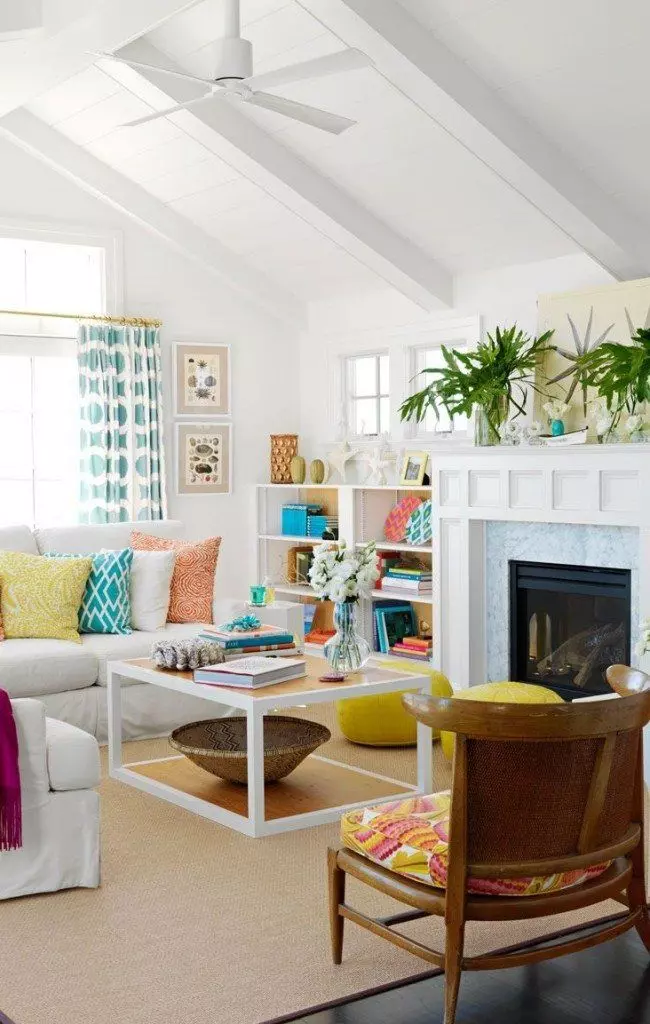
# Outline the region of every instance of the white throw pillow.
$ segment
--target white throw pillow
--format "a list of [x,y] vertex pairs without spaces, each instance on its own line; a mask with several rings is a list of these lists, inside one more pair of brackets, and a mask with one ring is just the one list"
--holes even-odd
[[130,594],[131,612],[131,625],[134,630],[150,632],[165,628],[170,598],[171,581],[177,552],[170,551],[134,551],[131,569]]

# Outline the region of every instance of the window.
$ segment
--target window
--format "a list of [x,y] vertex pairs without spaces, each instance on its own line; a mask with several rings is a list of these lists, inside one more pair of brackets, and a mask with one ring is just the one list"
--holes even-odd
[[348,425],[351,433],[356,436],[372,436],[390,432],[389,381],[389,354],[372,354],[350,357],[345,360],[346,404]]
[[[466,433],[468,424],[466,415],[455,416],[453,422],[444,408],[440,406],[438,419],[432,408],[427,410],[424,420],[417,427],[417,433],[444,434],[450,435]],[[445,365],[443,355],[440,346],[413,349],[413,372],[416,377],[413,383],[413,391],[420,390],[433,380],[432,375],[422,374],[423,370],[441,367]],[[467,343],[454,343],[448,346],[456,351],[467,351]]]
[[[75,336],[76,320],[15,316],[0,314],[0,525],[25,524],[29,526],[71,524],[78,520],[79,408]],[[105,251],[99,246],[0,236],[0,309],[101,313],[105,312]]]

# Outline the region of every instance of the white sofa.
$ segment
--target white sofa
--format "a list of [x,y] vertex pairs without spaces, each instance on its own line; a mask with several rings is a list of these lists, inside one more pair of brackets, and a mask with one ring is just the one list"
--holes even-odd
[[[106,662],[147,656],[154,641],[167,637],[187,637],[197,633],[198,624],[167,624],[164,630],[153,632],[134,631],[131,635],[82,634],[81,643],[43,639],[10,639],[0,642],[0,686],[13,698],[35,697],[44,704],[47,715],[76,726],[90,733],[103,743],[107,737]],[[170,538],[183,538],[183,523],[173,520],[49,528],[32,531],[26,526],[0,528],[0,549],[39,554],[47,552],[82,554],[129,547],[132,529]],[[178,725],[198,719],[230,714],[233,710],[190,695],[178,694],[145,684],[135,683],[122,688],[123,739],[167,734]],[[214,599],[215,619],[219,618],[218,601]]]
[[75,887],[97,887],[100,880],[100,837],[99,796],[94,789],[100,782],[99,746],[92,736],[63,722],[46,718],[43,702],[31,699],[12,700],[12,707],[18,735],[21,784],[23,842],[21,849],[0,853],[0,899]]

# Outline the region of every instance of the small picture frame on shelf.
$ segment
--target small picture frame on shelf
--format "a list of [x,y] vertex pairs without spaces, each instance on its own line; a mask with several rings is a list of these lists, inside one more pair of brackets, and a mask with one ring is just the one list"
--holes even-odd
[[425,481],[426,471],[428,459],[428,453],[424,451],[416,451],[412,452],[406,452],[404,455],[399,482],[401,486],[411,487],[422,486]]
[[184,423],[176,423],[176,492],[178,496],[193,495],[212,495],[232,493],[232,440],[230,423]]
[[174,346],[174,414],[179,417],[226,417],[231,415],[231,391],[230,346],[222,344],[177,342]]

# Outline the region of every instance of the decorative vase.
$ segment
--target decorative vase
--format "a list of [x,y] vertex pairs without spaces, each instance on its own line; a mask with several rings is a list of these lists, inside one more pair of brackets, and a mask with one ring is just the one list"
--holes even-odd
[[565,432],[565,428],[564,423],[562,419],[553,419],[551,422],[551,436],[562,436]]
[[290,465],[290,473],[292,482],[299,485],[304,483],[306,474],[306,466],[305,459],[299,455],[295,455],[292,459]]
[[291,460],[297,455],[298,445],[298,434],[276,434],[270,436],[271,444],[271,483],[291,483]]
[[[501,439],[497,427],[492,424],[489,419],[485,408],[481,406],[475,407],[474,424],[474,444],[477,446],[491,446],[500,444]],[[505,421],[505,416],[503,420],[499,418],[498,426]]]
[[325,465],[321,459],[313,459],[310,465],[310,478],[312,483],[317,484],[323,483],[325,475]]
[[344,675],[357,670],[364,666],[370,658],[370,648],[367,642],[357,631],[357,602],[353,600],[340,603],[336,603],[334,609],[334,623],[337,633],[327,641],[324,647],[325,657],[333,673],[337,675]]

